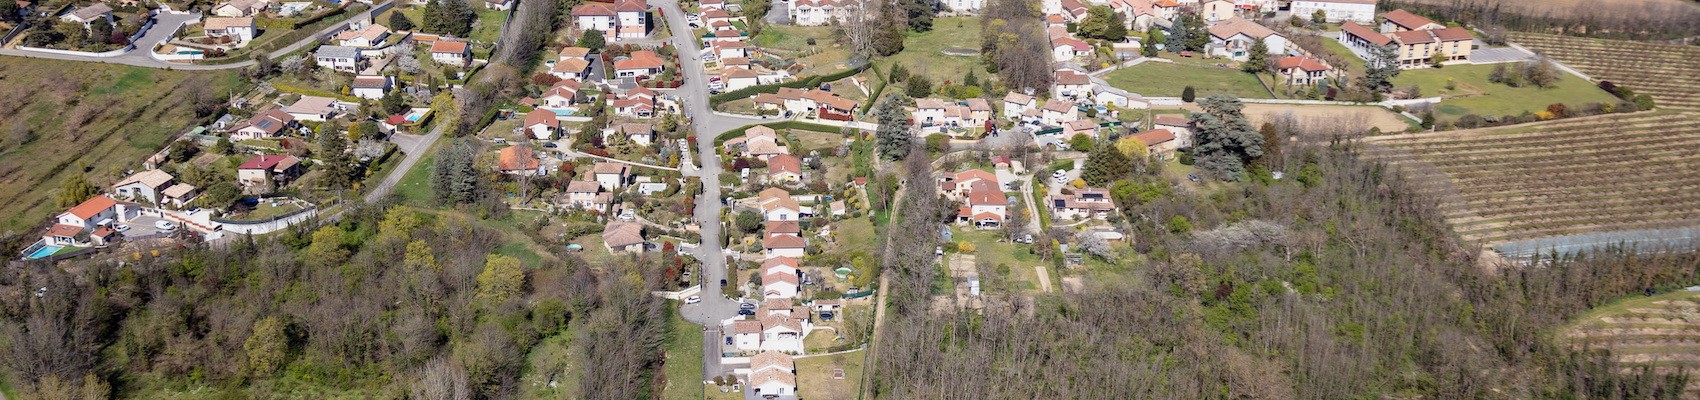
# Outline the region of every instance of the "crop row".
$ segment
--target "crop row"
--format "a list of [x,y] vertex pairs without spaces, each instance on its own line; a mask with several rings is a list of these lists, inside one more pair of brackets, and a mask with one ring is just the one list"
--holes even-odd
[[1500,142],[1485,140],[1471,142],[1467,145],[1423,147],[1411,148],[1404,154],[1386,154],[1379,157],[1392,162],[1416,159],[1430,159],[1444,165],[1464,163],[1475,158],[1528,155],[1530,151],[1543,151],[1547,154],[1577,153],[1593,149],[1631,147],[1639,144],[1665,142],[1680,142],[1691,136],[1682,134],[1687,129],[1700,128],[1700,120],[1690,122],[1660,125],[1637,125],[1622,129],[1606,130],[1602,129],[1573,135]]
[[1516,127],[1494,127],[1433,133],[1426,133],[1374,136],[1364,138],[1366,142],[1384,144],[1397,147],[1407,147],[1426,144],[1441,145],[1460,143],[1474,143],[1482,141],[1502,141],[1510,139],[1539,138],[1554,136],[1559,133],[1591,130],[1604,128],[1619,127],[1625,124],[1635,124],[1679,120],[1684,118],[1675,114],[1658,114],[1639,113],[1635,114],[1614,114],[1550,121]]

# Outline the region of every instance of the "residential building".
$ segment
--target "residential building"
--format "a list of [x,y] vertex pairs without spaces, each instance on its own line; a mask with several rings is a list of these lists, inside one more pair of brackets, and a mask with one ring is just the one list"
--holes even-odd
[[646,50],[640,50],[632,53],[625,59],[615,61],[614,65],[615,77],[626,77],[655,76],[661,74],[666,63],[660,55],[652,51]]
[[593,165],[593,177],[604,190],[612,192],[621,189],[628,183],[630,176],[628,166],[622,163],[610,162],[598,162]]
[[135,173],[113,185],[113,190],[118,196],[134,200],[145,200],[150,203],[158,204],[163,191],[174,182],[174,176],[164,171],[156,169],[152,169]]
[[578,81],[568,80],[559,81],[547,91],[543,95],[539,100],[539,107],[551,109],[567,109],[576,104],[577,100],[576,95],[582,86]]
[[124,216],[119,202],[104,195],[97,195],[82,202],[56,217],[57,225],[66,225],[75,227],[81,230],[93,230],[97,227],[109,225],[122,219]]
[[497,166],[498,172],[511,175],[534,176],[540,174],[541,161],[537,156],[535,151],[530,145],[518,145],[504,148],[499,151]]
[[768,351],[751,358],[751,367],[749,395],[759,398],[795,398],[797,394],[797,387],[794,364],[791,356],[777,351]]
[[713,51],[716,56],[720,58],[748,58],[748,53],[746,43],[739,41],[728,41],[724,42],[716,42],[711,45]]
[[595,30],[601,32],[607,39],[612,40],[616,38],[618,34],[617,23],[618,15],[608,3],[586,2],[571,8],[570,13],[575,27],[581,31]]
[[1292,86],[1305,86],[1317,84],[1324,79],[1337,77],[1333,69],[1321,60],[1306,56],[1290,56],[1275,60],[1274,64],[1276,71],[1282,82]]
[[743,136],[728,140],[722,145],[730,149],[735,149],[742,157],[753,157],[765,161],[776,155],[789,153],[787,146],[780,144],[777,134],[773,129],[765,126],[757,125],[746,129]]
[[751,319],[749,320],[741,319],[730,322],[731,328],[726,330],[732,333],[733,340],[733,347],[738,350],[747,351],[756,350],[760,349],[762,334],[762,328],[761,321]]
[[724,67],[721,77],[723,83],[724,81],[726,91],[734,91],[760,84],[760,75],[749,69],[742,67]]
[[1085,135],[1095,139],[1098,137],[1097,133],[1099,126],[1095,121],[1088,119],[1078,119],[1064,123],[1062,137],[1071,139],[1075,136],[1080,135]]
[[705,13],[712,10],[716,10],[724,12],[725,8],[724,0],[702,0],[698,2],[699,10]]
[[320,122],[337,117],[345,109],[335,99],[327,97],[311,96],[303,95],[300,99],[283,109],[288,114],[298,121],[313,121]]
[[430,51],[432,60],[441,64],[464,68],[468,66],[472,60],[472,55],[468,42],[456,40],[437,40],[431,46]]
[[[763,255],[767,257],[774,257],[779,256],[796,258],[800,258],[806,255],[805,249],[807,244],[805,239],[786,235],[780,235],[778,236],[770,236],[763,239]],[[790,296],[795,296],[794,289]]]
[[591,61],[583,58],[562,58],[553,65],[550,70],[551,75],[567,80],[579,81],[588,77],[590,73]]
[[1290,3],[1290,9],[1293,15],[1308,19],[1318,11],[1324,12],[1326,21],[1332,23],[1347,21],[1362,23],[1371,23],[1375,20],[1376,0],[1295,0]]
[[362,68],[363,60],[360,49],[343,46],[321,46],[313,53],[316,65],[323,68],[330,68],[336,71],[352,73],[356,72]]
[[1107,85],[1093,85],[1092,88],[1093,93],[1092,97],[1095,103],[1099,105],[1112,106],[1133,109],[1146,109],[1150,108],[1150,102],[1140,95]]
[[395,78],[390,76],[365,75],[355,76],[351,84],[351,92],[354,96],[370,100],[379,100],[391,90],[394,86]]
[[862,6],[862,0],[794,0],[787,9],[793,24],[803,26],[821,26],[828,25],[835,21],[842,23],[851,23],[853,14],[859,11]]
[[617,0],[614,8],[617,15],[618,33],[616,37],[622,39],[647,37],[649,31],[649,19],[647,10],[649,6],[646,0]]
[[602,191],[600,183],[593,181],[570,181],[567,185],[562,196],[557,202],[567,207],[585,210],[605,211],[612,202],[612,193]]
[[786,190],[775,187],[771,187],[758,193],[757,203],[762,212],[765,221],[771,222],[776,221],[798,221],[801,217],[802,209],[799,203]]
[[346,30],[337,34],[336,39],[341,46],[363,48],[376,47],[382,45],[389,36],[390,32],[385,26],[374,24],[369,24],[359,30],[353,29]]
[[967,14],[976,14],[985,6],[985,0],[944,0],[940,3],[949,10],[956,13]]
[[1056,99],[1049,99],[1040,110],[1039,121],[1045,125],[1054,126],[1061,126],[1067,122],[1079,119],[1079,110],[1074,104],[1064,100]]
[[186,206],[186,205],[198,196],[199,192],[197,187],[186,183],[178,183],[164,189],[161,193],[159,204],[179,208]]
[[[764,223],[764,237],[779,236],[783,235],[787,236],[802,237],[802,232],[800,223],[796,221],[772,221]],[[794,271],[796,264],[794,258],[790,264]],[[769,264],[764,262],[763,267],[765,272]],[[781,257],[778,259],[783,259],[786,257]]]
[[1165,129],[1155,129],[1135,134],[1133,137],[1146,145],[1149,156],[1164,160],[1173,159],[1175,151],[1181,148],[1180,143],[1177,139],[1175,134]]
[[1444,29],[1447,27],[1429,19],[1401,9],[1395,9],[1382,15],[1383,19],[1379,31],[1384,34],[1390,34],[1398,32],[1424,30],[1433,30]]
[[1074,69],[1062,68],[1054,71],[1054,82],[1052,96],[1054,98],[1073,99],[1077,100],[1090,97],[1094,86],[1090,76]]
[[1367,27],[1349,22],[1341,24],[1341,41],[1349,47],[1357,48],[1367,53],[1375,47],[1386,46],[1394,46],[1398,59],[1398,65],[1402,68],[1420,68],[1432,65],[1435,56],[1439,55],[1443,62],[1467,60],[1474,46],[1473,37],[1468,29],[1460,27],[1452,27],[1435,29],[1401,30],[1405,24],[1420,24],[1426,27],[1438,26],[1438,24],[1407,20],[1401,23],[1384,23],[1383,27],[1392,31],[1385,34],[1374,31]]
[[614,221],[607,224],[602,234],[605,246],[612,253],[642,253],[645,249],[645,242],[643,234],[644,227],[640,222]]
[[651,124],[644,123],[623,123],[617,125],[608,132],[612,135],[618,135],[623,136],[632,143],[644,146],[651,146],[654,140],[654,130]]
[[298,126],[293,115],[278,109],[273,108],[258,113],[246,121],[232,126],[230,137],[232,141],[277,137],[286,132],[286,129]]
[[1062,193],[1048,197],[1047,202],[1051,209],[1051,216],[1058,220],[1075,220],[1089,218],[1106,219],[1115,208],[1114,203],[1107,189],[1101,188],[1091,188],[1071,189],[1065,188]]
[[995,174],[981,169],[969,169],[954,174],[946,173],[940,179],[939,190],[945,197],[954,201],[960,201],[966,198],[970,191],[979,185],[989,184],[995,187],[1000,184]]
[[223,17],[249,17],[263,11],[269,6],[270,2],[265,0],[232,0],[216,5],[212,10],[212,15]]
[[207,17],[203,23],[203,33],[209,37],[218,37],[225,36],[234,38],[239,43],[244,43],[253,39],[257,33],[253,17]]
[[[796,272],[772,271],[764,271],[761,279],[764,298],[775,299],[792,299],[798,296],[800,281]],[[791,255],[802,256],[803,252],[803,239],[789,236],[771,237],[763,240],[764,248],[764,254],[770,254],[770,257],[787,257]],[[781,248],[774,248],[766,247],[770,244]]]
[[486,8],[490,9],[507,11],[511,9],[513,4],[513,0],[484,0],[484,4]]
[[769,184],[792,184],[801,182],[802,176],[802,163],[800,159],[790,154],[781,154],[771,157],[767,162],[768,171],[767,176]]
[[86,6],[80,6],[73,9],[72,11],[60,16],[59,19],[63,21],[78,23],[84,26],[85,29],[90,29],[91,24],[97,21],[102,21],[110,25],[113,24],[112,8],[103,2],[99,2]]
[[1013,120],[1018,119],[1029,110],[1035,109],[1037,105],[1036,99],[1032,96],[1016,92],[1009,92],[1004,99],[1003,112],[1005,118]]
[[979,182],[972,184],[964,199],[966,205],[958,210],[958,223],[968,223],[980,228],[990,228],[999,226],[1008,216],[1009,200],[996,182],[991,182]]
[[1274,55],[1287,54],[1287,41],[1286,37],[1254,22],[1237,17],[1232,17],[1225,20],[1219,21],[1207,29],[1210,35],[1211,43],[1206,46],[1206,53],[1212,56],[1225,57],[1240,61],[1248,61],[1251,48],[1258,41],[1262,41],[1267,49],[1267,53]]
[[1232,1],[1226,0],[1211,0],[1202,2],[1199,9],[1199,13],[1206,24],[1213,24],[1236,16],[1237,5]]
[[302,171],[300,158],[287,155],[257,155],[237,167],[238,183],[245,186],[255,186],[271,184],[282,185],[299,176]]
[[762,337],[761,350],[767,350],[800,353],[804,352],[803,341],[808,332],[814,325],[808,321],[807,316],[795,316],[772,314],[763,315],[765,310],[757,309],[758,319],[762,324]]
[[1053,35],[1050,41],[1052,50],[1053,59],[1057,62],[1070,62],[1075,60],[1080,57],[1090,56],[1091,52],[1091,48],[1090,44],[1078,39],[1065,35]]
[[560,132],[560,122],[556,113],[547,109],[539,108],[527,113],[524,118],[523,124],[523,129],[527,132],[534,138],[538,140],[553,140]]

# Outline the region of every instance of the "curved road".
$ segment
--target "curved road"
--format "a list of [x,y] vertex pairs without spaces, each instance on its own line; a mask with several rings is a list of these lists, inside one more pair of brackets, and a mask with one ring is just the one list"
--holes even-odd
[[[191,13],[160,12],[155,18],[157,22],[142,37],[135,41],[135,49],[119,56],[111,57],[95,57],[31,51],[12,48],[0,48],[0,55],[32,58],[118,64],[152,68],[183,70],[217,70],[243,68],[255,64],[252,60],[223,64],[192,64],[163,61],[151,56],[152,50],[157,44],[170,39],[176,32],[179,26],[202,17]],[[368,10],[325,28],[308,37],[266,55],[274,59],[278,58],[319,42],[320,38],[345,29],[350,21],[368,19],[374,11],[388,8],[394,0],[366,9]]]

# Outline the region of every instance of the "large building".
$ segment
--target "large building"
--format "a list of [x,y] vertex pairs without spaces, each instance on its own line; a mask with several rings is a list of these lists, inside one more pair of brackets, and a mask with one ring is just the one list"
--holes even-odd
[[1376,0],[1296,0],[1291,3],[1290,7],[1293,15],[1308,19],[1318,11],[1324,12],[1327,22],[1335,22],[1350,21],[1362,23],[1370,23],[1374,21],[1376,6]]
[[1276,55],[1285,54],[1288,41],[1286,37],[1268,28],[1251,21],[1236,17],[1232,17],[1216,23],[1208,29],[1211,41],[1206,47],[1206,53],[1214,56],[1225,57],[1240,61],[1248,60],[1252,46],[1260,39],[1267,48],[1267,53]]
[[1399,64],[1400,68],[1419,68],[1431,65],[1438,54],[1442,62],[1467,60],[1474,45],[1472,35],[1468,29],[1460,27],[1446,27],[1426,18],[1401,10],[1395,10],[1384,15],[1386,20],[1380,27],[1382,31],[1378,32],[1369,27],[1350,22],[1341,24],[1341,41],[1348,46],[1361,50],[1365,53],[1378,46],[1395,46]]

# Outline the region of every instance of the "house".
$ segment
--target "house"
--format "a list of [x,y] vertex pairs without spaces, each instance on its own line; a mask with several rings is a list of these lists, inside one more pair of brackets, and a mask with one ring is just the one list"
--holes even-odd
[[[1417,24],[1422,22],[1408,21],[1401,23],[1384,23],[1383,27],[1395,30],[1385,34],[1351,22],[1341,24],[1341,41],[1349,47],[1367,52],[1376,47],[1394,46],[1400,68],[1418,68],[1430,66],[1437,54],[1444,61],[1467,60],[1474,46],[1473,37],[1468,29],[1460,27],[1414,30],[1400,30],[1405,23]],[[1438,24],[1427,23],[1422,26],[1434,27]]]
[[[774,221],[770,222],[766,222],[764,228],[764,237],[784,235],[789,236],[801,237],[802,233],[801,226],[797,221]],[[795,263],[793,259],[792,269],[795,269]],[[768,264],[764,262],[764,271]]]
[[1199,8],[1199,13],[1206,24],[1213,24],[1236,16],[1236,5],[1233,1],[1225,0],[1210,0],[1202,3]]
[[801,238],[784,235],[770,236],[763,239],[763,255],[767,257],[783,256],[785,257],[802,258],[805,254],[806,240]]
[[729,41],[727,42],[717,42],[711,45],[715,55],[721,58],[748,58],[748,54],[745,43],[738,41]]
[[199,194],[198,187],[184,183],[179,183],[166,188],[162,191],[159,204],[175,207],[183,207],[196,198]]
[[733,91],[760,84],[760,75],[749,69],[741,67],[728,67],[723,70],[721,78],[725,85],[725,91]]
[[969,223],[978,228],[990,228],[999,226],[1008,216],[1009,200],[994,180],[993,182],[974,183],[965,197],[966,206],[959,209],[958,218],[958,223]]
[[236,39],[238,43],[246,42],[251,40],[257,35],[254,18],[250,17],[207,17],[203,23],[203,30],[206,36],[211,37],[229,36]]
[[773,156],[767,161],[768,175],[768,182],[771,184],[791,184],[800,182],[802,178],[802,165],[801,160],[794,156],[789,154],[781,154]]
[[1146,145],[1149,155],[1162,160],[1167,160],[1172,159],[1175,151],[1181,148],[1180,143],[1176,138],[1175,134],[1165,129],[1155,129],[1135,134],[1133,137]]
[[[804,352],[803,340],[807,333],[814,326],[808,320],[806,316],[797,316],[770,314],[763,315],[765,310],[757,309],[758,319],[762,324],[762,335],[761,350],[768,350],[800,353]],[[757,385],[752,381],[752,386]]]
[[1075,105],[1067,101],[1056,99],[1049,99],[1040,110],[1040,122],[1046,125],[1055,126],[1061,126],[1067,122],[1079,119],[1079,110]]
[[970,99],[960,102],[950,102],[938,99],[926,98],[916,100],[917,108],[913,115],[915,122],[923,127],[922,132],[930,132],[942,129],[969,128],[984,128],[991,117],[991,109],[989,103],[980,98]]
[[1219,21],[1207,29],[1212,42],[1206,46],[1206,53],[1212,56],[1231,58],[1237,61],[1246,61],[1249,57],[1249,53],[1254,43],[1262,40],[1268,54],[1285,54],[1287,43],[1286,37],[1254,22],[1237,17],[1232,17],[1225,20]]
[[315,62],[319,67],[330,68],[336,71],[352,73],[361,69],[363,60],[360,49],[343,46],[320,46],[314,53]]
[[1107,85],[1093,85],[1092,90],[1092,98],[1096,104],[1117,107],[1135,109],[1146,109],[1150,108],[1150,102],[1140,95]]
[[394,82],[394,78],[389,76],[360,75],[354,78],[351,85],[351,92],[354,96],[371,100],[379,100],[392,89]]
[[277,137],[287,128],[291,128],[297,126],[294,115],[275,108],[258,113],[245,122],[232,126],[230,137],[232,141]]
[[1307,56],[1290,56],[1275,60],[1274,66],[1282,81],[1289,85],[1296,86],[1305,86],[1317,84],[1326,78],[1332,78],[1337,76],[1332,68],[1323,61]]
[[797,388],[794,364],[790,355],[776,351],[768,351],[751,358],[751,367],[749,395],[759,398],[795,398],[797,394]]
[[590,73],[591,61],[583,58],[563,58],[555,63],[550,70],[550,74],[562,79],[578,81],[587,78]]
[[[763,296],[770,299],[791,298],[797,298],[800,281],[796,272],[788,272],[773,271],[762,273],[762,284]],[[802,247],[802,239],[788,236],[776,238],[772,237],[763,240],[765,254],[790,254],[794,252],[797,256],[801,256],[803,252]],[[772,242],[776,246],[788,246],[795,245],[796,249],[788,248],[776,250],[765,246]]]
[[[758,272],[762,278],[763,293],[765,297],[772,299],[795,298],[797,294],[800,278],[797,258],[785,256],[775,256],[766,258]],[[789,237],[801,239],[797,236],[783,235]],[[770,233],[769,237],[775,236]]]
[[581,31],[587,31],[595,30],[600,32],[609,40],[616,39],[618,14],[607,3],[587,2],[571,8],[570,13],[575,27]]
[[591,49],[583,47],[569,46],[559,51],[558,56],[558,60],[577,59],[581,59],[588,60],[592,58],[590,55]]
[[558,82],[547,91],[543,95],[539,100],[537,107],[551,109],[568,109],[577,102],[577,94],[581,87],[581,85],[578,81],[566,80]]
[[648,99],[626,98],[622,98],[614,100],[610,105],[614,108],[616,115],[645,119],[652,118],[654,114],[654,105],[653,101]]
[[1051,215],[1058,220],[1073,220],[1089,218],[1106,219],[1115,208],[1114,204],[1107,189],[1099,188],[1083,188],[1071,190],[1065,188],[1063,193],[1051,196],[1047,199],[1047,203],[1051,208]]
[[1089,75],[1072,69],[1065,68],[1054,71],[1054,82],[1052,98],[1081,99],[1091,97],[1093,84]]
[[336,117],[343,109],[334,98],[304,95],[295,102],[282,109],[297,121],[311,121],[322,122]]
[[1292,15],[1308,19],[1318,11],[1322,11],[1327,22],[1334,23],[1346,21],[1361,23],[1371,23],[1375,20],[1376,0],[1296,0],[1289,3]]
[[744,351],[757,350],[760,348],[762,333],[762,325],[760,320],[732,320],[731,328],[726,330],[732,333],[734,348]]
[[643,233],[644,228],[642,224],[637,222],[615,221],[606,224],[602,235],[605,245],[611,253],[640,253],[644,251],[645,243]]
[[77,7],[70,12],[60,16],[59,19],[63,21],[77,23],[83,25],[85,29],[90,29],[91,24],[96,21],[103,21],[109,25],[113,24],[112,8],[103,2],[98,2],[90,5]]
[[1033,96],[1028,95],[1017,92],[1009,92],[1004,99],[1003,112],[1005,118],[1013,120],[1019,118],[1028,110],[1034,109],[1038,106]]
[[628,58],[615,61],[615,77],[628,77],[653,76],[661,74],[665,65],[665,60],[655,52],[647,50],[642,50],[631,53]]
[[821,26],[828,25],[835,21],[842,23],[851,23],[851,18],[860,8],[861,1],[857,0],[794,0],[788,9],[790,18],[794,25],[805,26]]
[[614,9],[617,15],[617,38],[641,38],[649,35],[649,20],[647,10],[649,6],[645,0],[617,0]]
[[715,10],[724,12],[725,6],[724,0],[700,0],[698,4],[699,9],[706,14],[708,11]]
[[1077,135],[1084,135],[1096,139],[1099,125],[1091,119],[1078,119],[1077,120],[1069,121],[1064,124],[1064,131],[1062,137],[1071,139]]
[[535,150],[527,145],[505,147],[499,151],[497,170],[503,174],[533,176],[538,175],[540,171],[541,161],[536,155]]
[[984,6],[986,0],[943,0],[940,4],[944,6],[949,10],[956,13],[971,14],[979,12]]
[[554,138],[559,134],[560,126],[560,122],[556,113],[546,109],[539,108],[531,111],[525,115],[523,128],[534,138],[538,140],[550,140]]
[[92,197],[60,214],[56,218],[56,224],[75,227],[81,230],[93,230],[100,226],[104,226],[127,219],[119,202],[105,195],[99,195]]
[[628,182],[630,176],[628,166],[622,163],[608,162],[596,162],[593,167],[593,177],[604,190],[612,192],[624,187]]
[[230,1],[218,4],[212,10],[212,14],[221,17],[249,17],[263,11],[268,7],[270,2],[265,0],[230,0]]
[[174,176],[162,170],[153,169],[139,172],[123,179],[113,186],[113,192],[119,196],[133,200],[145,200],[150,203],[159,203],[162,192],[174,182]]
[[297,157],[286,155],[260,155],[251,158],[237,167],[238,183],[245,186],[263,185],[273,183],[281,186],[301,174],[301,160]]
[[340,46],[365,48],[378,46],[384,44],[385,39],[390,35],[390,31],[386,27],[376,24],[369,24],[361,29],[355,30],[346,30],[337,34],[336,39]]
[[726,141],[723,145],[729,148],[739,149],[739,154],[746,157],[752,157],[765,161],[776,155],[789,153],[787,146],[779,144],[779,139],[776,132],[772,128],[758,125],[746,129],[743,136]]
[[431,46],[430,51],[432,60],[441,64],[454,66],[463,68],[470,64],[472,57],[470,49],[467,42],[456,40],[437,40]]
[[1053,59],[1057,62],[1069,62],[1074,60],[1079,57],[1091,55],[1091,45],[1081,40],[1066,36],[1053,36],[1051,40]]
[[702,11],[699,16],[703,23],[712,26],[722,24],[731,25],[731,23],[740,19],[721,8],[715,4],[704,4],[699,2],[699,7]]
[[654,138],[654,130],[651,124],[643,123],[623,123],[618,125],[609,133],[624,136],[631,142],[639,145],[646,146],[652,145]]
[[489,9],[506,11],[511,9],[513,4],[513,0],[485,0],[484,3],[485,7]]
[[940,180],[939,190],[947,198],[958,201],[965,198],[976,185],[989,184],[995,186],[999,184],[995,174],[981,169],[969,169],[953,174],[946,173]]
[[605,211],[612,202],[612,193],[601,191],[601,185],[594,181],[570,181],[566,186],[564,193],[558,202],[568,207],[576,208],[584,210],[590,210]]
[[1170,114],[1154,116],[1153,123],[1154,129],[1160,129],[1170,131],[1175,137],[1177,148],[1188,148],[1192,146],[1192,138],[1191,123],[1188,117]]
[[1379,30],[1382,34],[1390,34],[1398,32],[1424,30],[1433,30],[1444,29],[1447,27],[1429,19],[1401,9],[1397,9],[1382,14],[1383,20]]
[[765,221],[771,222],[776,221],[795,221],[800,219],[802,209],[798,202],[786,190],[776,187],[771,187],[758,193],[757,203],[762,212]]

